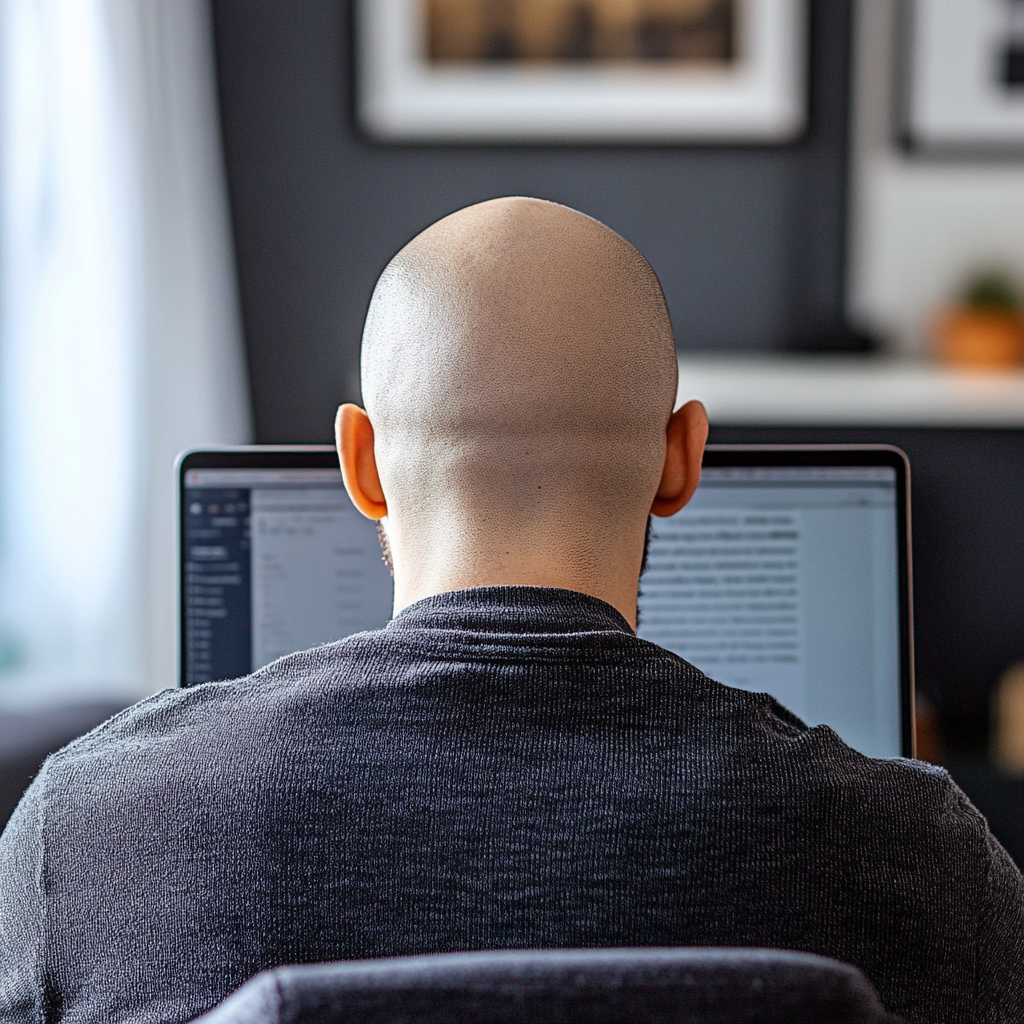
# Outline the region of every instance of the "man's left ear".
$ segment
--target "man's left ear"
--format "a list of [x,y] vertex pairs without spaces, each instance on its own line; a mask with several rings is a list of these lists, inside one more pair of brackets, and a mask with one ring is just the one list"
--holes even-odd
[[652,514],[661,517],[671,516],[682,508],[689,501],[699,484],[702,461],[709,428],[706,410],[701,402],[694,400],[686,403],[672,414],[666,428],[666,450],[664,467],[660,484],[651,508]]

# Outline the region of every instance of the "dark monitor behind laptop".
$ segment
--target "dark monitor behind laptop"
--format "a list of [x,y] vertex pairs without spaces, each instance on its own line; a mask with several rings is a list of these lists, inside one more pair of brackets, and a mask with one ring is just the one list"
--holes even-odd
[[[716,679],[741,688],[769,692],[810,724],[827,723],[854,747],[874,757],[913,754],[913,669],[910,600],[908,469],[904,454],[892,447],[709,446],[700,487],[688,506],[668,520],[653,519],[645,573],[641,580],[638,634],[683,656]],[[355,510],[343,489],[335,451],[330,446],[267,446],[188,452],[179,459],[180,531],[181,686],[244,675],[286,654],[384,625],[391,616],[392,583],[382,559],[375,526]]]

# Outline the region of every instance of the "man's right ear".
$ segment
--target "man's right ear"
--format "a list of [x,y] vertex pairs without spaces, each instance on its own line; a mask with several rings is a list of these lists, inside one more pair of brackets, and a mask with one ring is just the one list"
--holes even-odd
[[339,407],[335,423],[335,435],[344,485],[354,505],[367,518],[378,521],[387,515],[387,504],[381,485],[375,459],[373,427],[365,410],[353,404],[347,403]]

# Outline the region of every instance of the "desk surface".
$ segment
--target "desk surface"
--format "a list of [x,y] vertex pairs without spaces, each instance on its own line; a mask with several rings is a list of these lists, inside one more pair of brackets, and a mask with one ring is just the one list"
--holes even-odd
[[678,402],[698,397],[706,404],[712,424],[763,425],[961,426],[1024,427],[1024,370],[1005,372],[958,371],[930,363],[872,357],[810,356],[768,356],[718,357],[681,355]]

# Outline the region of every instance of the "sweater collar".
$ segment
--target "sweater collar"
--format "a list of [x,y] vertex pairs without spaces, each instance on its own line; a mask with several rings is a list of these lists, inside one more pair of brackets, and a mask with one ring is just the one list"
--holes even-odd
[[572,633],[613,630],[633,634],[633,630],[621,614],[607,602],[579,592],[555,588],[528,586],[487,586],[443,593],[426,598],[407,606],[392,619],[387,628],[394,630],[419,629],[462,630],[476,632],[511,633]]

